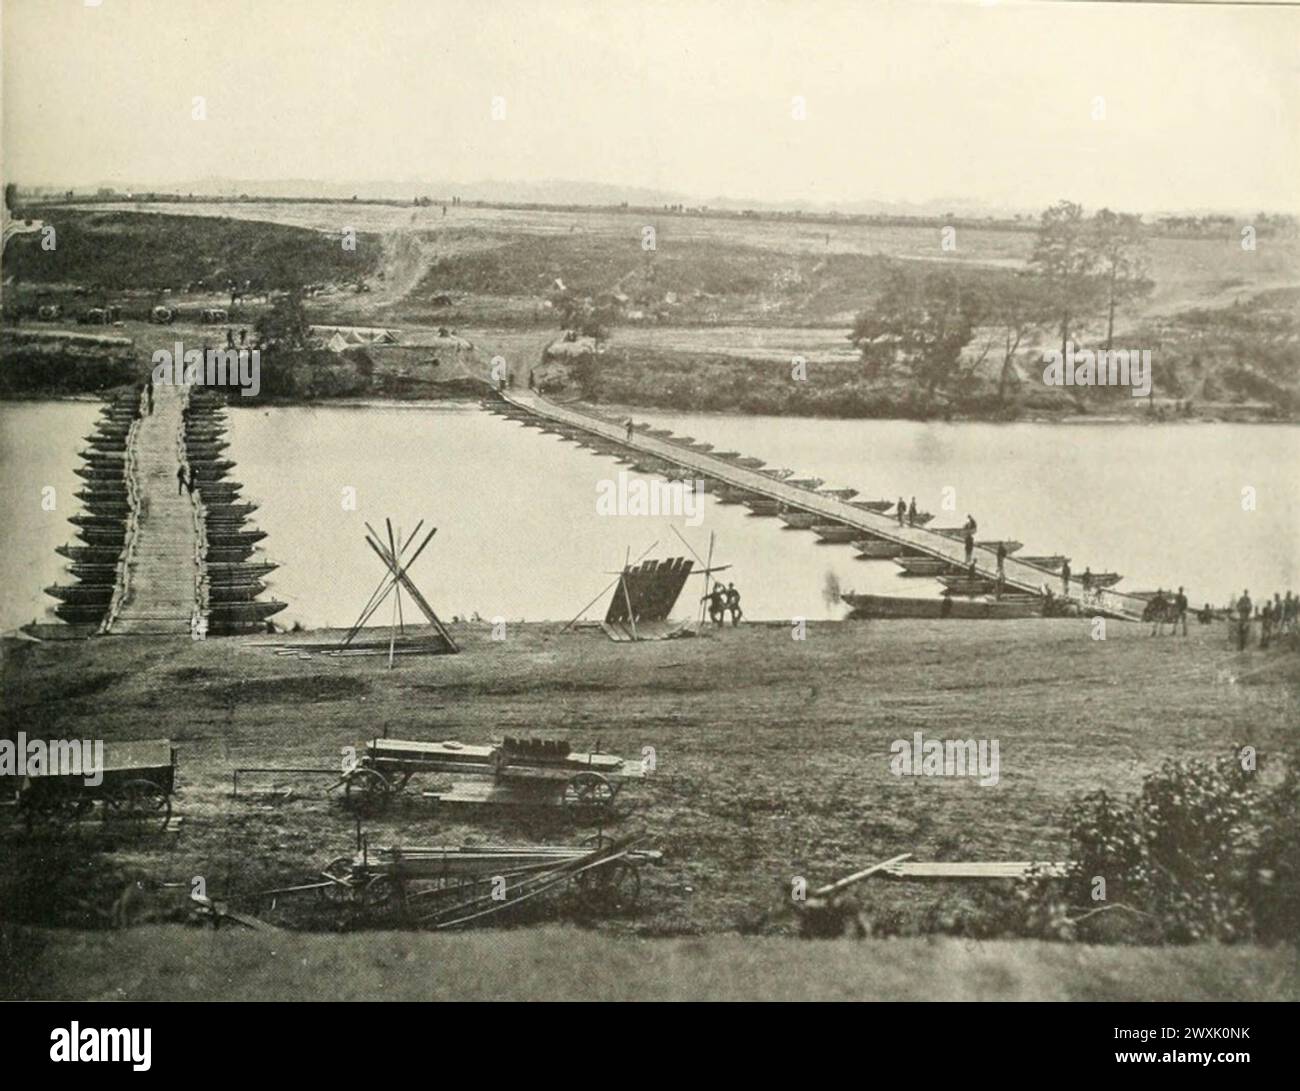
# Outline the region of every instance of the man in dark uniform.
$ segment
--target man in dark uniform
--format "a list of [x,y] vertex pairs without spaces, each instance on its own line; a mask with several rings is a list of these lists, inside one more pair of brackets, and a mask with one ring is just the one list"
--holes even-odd
[[1163,621],[1168,607],[1162,588],[1159,588],[1149,603],[1149,612],[1154,625],[1150,635],[1156,635],[1162,628]]
[[897,503],[896,510],[898,523],[900,527],[903,526],[905,515],[907,511],[906,505],[902,497],[900,497]]
[[1237,602],[1238,626],[1238,642],[1239,650],[1244,650],[1248,643],[1250,623],[1253,606],[1247,588]]
[[723,625],[725,614],[725,594],[720,584],[715,584],[713,588],[707,595],[702,597],[702,601],[708,601],[708,611],[711,622],[716,626]]
[[1061,572],[1063,592],[1063,596],[1069,597],[1069,587],[1071,571],[1068,560],[1063,563]]
[[1182,633],[1186,638],[1187,634],[1187,628],[1188,600],[1184,588],[1180,586],[1174,598],[1174,631],[1181,623]]
[[186,477],[185,468],[183,465],[178,467],[177,473],[178,489],[178,496],[184,492],[187,484]]
[[915,497],[913,495],[908,510],[908,521],[909,525],[915,525],[916,518],[918,513]]
[[964,542],[965,550],[965,560],[967,565],[973,565],[973,558],[975,543],[973,535],[971,531],[967,529]]
[[740,592],[734,588],[734,583],[729,583],[727,587],[726,600],[727,608],[731,615],[732,623],[733,627],[738,626],[742,613],[740,602]]

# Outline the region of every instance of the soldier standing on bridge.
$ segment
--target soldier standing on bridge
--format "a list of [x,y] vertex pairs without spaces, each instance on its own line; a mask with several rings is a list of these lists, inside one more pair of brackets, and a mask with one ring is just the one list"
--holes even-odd
[[905,502],[901,496],[900,496],[897,503],[896,510],[898,523],[899,527],[903,526],[905,516],[907,509]]
[[965,560],[967,565],[973,565],[973,557],[975,545],[973,534],[968,527],[965,536],[964,544],[965,546]]
[[1061,570],[1063,593],[1064,598],[1069,596],[1069,587],[1071,571],[1068,560],[1066,560],[1063,565]]
[[1005,578],[1004,566],[1007,553],[1005,542],[999,541],[997,549],[997,577],[1000,584]]
[[918,513],[915,497],[913,496],[911,499],[908,509],[908,521],[909,525],[915,525],[915,523]]
[[177,469],[178,492],[178,496],[184,492],[188,483],[187,483],[185,467],[182,465]]

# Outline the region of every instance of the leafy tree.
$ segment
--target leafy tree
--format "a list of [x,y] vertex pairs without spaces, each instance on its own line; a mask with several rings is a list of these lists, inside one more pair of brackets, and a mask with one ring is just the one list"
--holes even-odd
[[1062,355],[1066,352],[1074,321],[1091,309],[1096,297],[1096,286],[1093,278],[1097,264],[1097,254],[1080,204],[1062,200],[1042,213],[1037,236],[1029,260],[1030,267],[1040,276],[1051,300],[1059,323]]
[[309,341],[309,326],[300,288],[276,297],[269,311],[258,318],[255,324],[259,347],[263,352],[280,351],[292,353],[299,352],[307,348]]
[[1031,333],[1051,320],[1052,302],[1050,294],[1032,275],[1020,273],[1009,279],[995,279],[985,288],[980,310],[985,336],[978,362],[983,360],[995,347],[1001,354],[997,394],[997,401],[1000,406],[1005,404],[1016,355],[1021,345]]
[[1112,347],[1116,307],[1151,291],[1154,283],[1148,279],[1145,251],[1145,239],[1140,216],[1101,209],[1092,218],[1090,243],[1104,288],[1107,311],[1106,350]]
[[972,341],[980,316],[980,301],[974,292],[962,287],[950,273],[933,273],[918,279],[894,268],[875,307],[859,314],[849,339],[859,349],[869,377],[879,377],[900,366],[920,387],[928,404],[937,392],[954,388],[969,372],[961,367],[963,352]]

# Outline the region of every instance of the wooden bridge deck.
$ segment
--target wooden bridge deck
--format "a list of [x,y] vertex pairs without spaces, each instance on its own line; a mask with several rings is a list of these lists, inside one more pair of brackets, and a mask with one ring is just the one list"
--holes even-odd
[[[837,498],[781,482],[762,473],[634,430],[629,441],[625,427],[552,402],[532,390],[508,389],[500,392],[507,403],[540,418],[575,428],[632,450],[643,452],[717,480],[777,500],[790,507],[824,516],[828,522],[840,522],[863,530],[863,535],[893,542],[925,555],[941,559],[966,570],[964,543],[918,526],[899,525],[895,517],[864,510]],[[1003,568],[1006,588],[1040,595],[1046,586],[1059,598],[1062,586],[1059,576],[1007,557]],[[1147,603],[1140,599],[1109,590],[1095,590],[1089,597],[1089,607],[1114,617],[1138,621]],[[996,552],[976,547],[974,558],[976,572],[985,578],[997,579]]]
[[200,615],[200,579],[203,573],[199,495],[178,489],[178,470],[185,465],[182,411],[189,399],[189,387],[156,383],[153,413],[139,418],[132,429],[127,450],[128,482],[132,506],[123,561],[119,566],[118,586],[102,631],[118,635],[191,635]]

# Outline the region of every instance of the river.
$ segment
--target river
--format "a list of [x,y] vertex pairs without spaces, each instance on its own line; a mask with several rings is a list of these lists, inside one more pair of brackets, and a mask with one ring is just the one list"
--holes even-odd
[[[613,461],[467,405],[232,409],[229,450],[247,499],[256,500],[266,554],[283,566],[271,576],[272,593],[291,605],[275,619],[285,625],[346,626],[355,619],[383,572],[363,540],[365,521],[381,529],[386,516],[407,535],[421,518],[439,532],[412,570],[412,577],[441,615],[568,620],[608,585],[626,556],[688,554],[673,527],[703,556],[714,534],[714,563],[732,566],[721,577],[737,583],[749,618],[840,617],[844,611],[827,589],[933,594],[937,584],[899,577],[893,563],[859,561],[851,547],[822,545],[814,536],[705,497],[701,517],[597,514],[599,483],[628,470]],[[1114,570],[1126,574],[1120,590],[1184,584],[1194,604],[1223,602],[1248,587],[1253,597],[1300,585],[1300,428],[1286,424],[1001,424],[818,420],[645,412],[636,417],[861,491],[863,498],[912,496],[943,525],[977,516],[981,537],[1015,537],[1026,554],[1067,553],[1076,572]],[[32,402],[0,405],[0,440],[6,520],[0,530],[0,628],[9,629],[44,615],[53,601],[41,593],[46,584],[69,581],[54,546],[72,540],[78,452],[98,413],[94,402]],[[692,580],[675,613],[686,616],[703,580]],[[603,614],[604,597],[588,616]]]

